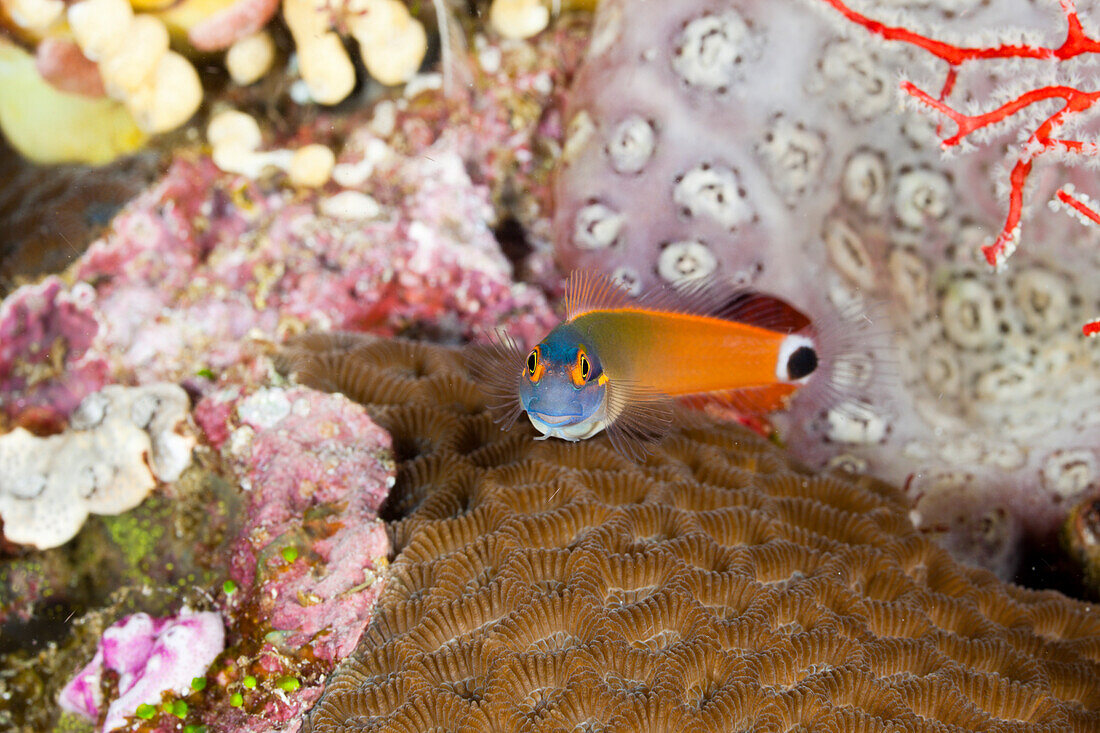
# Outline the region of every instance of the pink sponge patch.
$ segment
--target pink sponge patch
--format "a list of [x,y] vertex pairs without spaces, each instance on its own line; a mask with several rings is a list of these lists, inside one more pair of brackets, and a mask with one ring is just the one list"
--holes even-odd
[[141,613],[130,615],[105,630],[93,659],[64,687],[59,696],[59,705],[66,711],[97,720],[105,703],[101,688],[102,675],[107,669],[117,673],[119,696],[108,704],[102,730],[109,731],[123,725],[142,703],[158,703],[164,692],[186,693],[195,677],[203,676],[211,663],[224,650],[224,627],[220,614],[212,612],[195,613],[185,609],[178,616],[160,619]]

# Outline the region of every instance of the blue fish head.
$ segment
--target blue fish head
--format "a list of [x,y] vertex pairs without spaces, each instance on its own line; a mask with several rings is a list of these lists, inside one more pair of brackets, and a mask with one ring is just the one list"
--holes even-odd
[[519,390],[522,406],[532,421],[542,432],[549,434],[602,417],[605,403],[607,379],[596,350],[584,340],[579,332],[566,323],[554,330],[527,355]]

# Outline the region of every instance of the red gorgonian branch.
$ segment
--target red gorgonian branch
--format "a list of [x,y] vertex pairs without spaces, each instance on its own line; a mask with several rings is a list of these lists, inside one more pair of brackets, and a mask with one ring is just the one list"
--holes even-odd
[[[1100,215],[1097,203],[1084,194],[1076,192],[1073,184],[1067,184],[1056,192],[1055,198],[1051,203],[1051,208],[1056,210],[1064,206],[1068,208],[1073,216],[1083,224],[1091,224],[1100,226]],[[1081,329],[1085,336],[1093,337],[1100,335],[1100,319],[1086,323]]]
[[[1042,121],[1018,148],[1016,161],[1010,173],[1009,205],[1004,224],[994,242],[981,248],[986,260],[994,267],[1002,265],[1015,249],[1020,235],[1024,188],[1035,158],[1047,152],[1059,152],[1070,155],[1091,156],[1100,155],[1100,147],[1095,143],[1053,137],[1069,117],[1086,112],[1100,101],[1100,91],[1086,91],[1071,86],[1053,85],[1032,89],[991,111],[980,114],[964,114],[945,102],[954,87],[959,66],[968,61],[998,59],[1027,59],[1064,61],[1082,54],[1100,52],[1100,40],[1090,37],[1083,29],[1074,0],[1058,0],[1067,24],[1066,38],[1059,47],[1018,44],[1004,44],[981,47],[969,47],[946,43],[901,27],[889,26],[854,10],[844,0],[822,0],[848,20],[887,40],[908,43],[922,49],[947,62],[949,67],[938,98],[907,81],[902,82],[901,89],[915,99],[945,116],[956,125],[955,133],[942,138],[941,144],[944,149],[958,145],[971,133],[1003,121],[1035,103],[1053,99],[1061,100],[1061,107]],[[1100,214],[1080,199],[1059,191],[1057,199],[1088,220],[1100,224]],[[1085,335],[1100,335],[1100,320],[1084,326]]]

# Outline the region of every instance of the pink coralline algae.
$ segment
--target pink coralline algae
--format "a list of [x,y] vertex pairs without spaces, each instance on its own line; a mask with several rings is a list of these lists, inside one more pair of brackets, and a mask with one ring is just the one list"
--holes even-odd
[[[220,172],[208,158],[178,158],[158,185],[135,199],[116,218],[108,235],[94,243],[71,271],[79,283],[69,288],[55,277],[11,295],[0,310],[0,403],[8,415],[38,404],[66,414],[113,374],[128,381],[181,381],[200,371],[225,369],[245,359],[250,338],[275,340],[304,328],[372,330],[389,334],[429,327],[438,339],[460,340],[503,325],[530,339],[553,320],[544,297],[534,289],[514,284],[511,265],[501,252],[490,227],[494,215],[486,189],[469,178],[454,137],[429,140],[418,154],[402,156],[368,133],[351,135],[340,160],[351,168],[362,162],[369,140],[387,151],[386,162],[375,167],[374,174],[340,189],[306,195]],[[377,208],[366,213],[340,194],[353,194],[355,202],[372,201]]]
[[[343,397],[300,387],[248,388],[240,385],[218,388],[196,405],[195,418],[244,490],[244,518],[227,563],[232,587],[224,602],[231,628],[258,627],[232,648],[237,665],[215,675],[218,685],[243,696],[235,707],[210,709],[202,718],[220,729],[248,732],[296,730],[302,716],[320,695],[325,676],[352,651],[370,621],[391,546],[378,513],[395,478],[389,435],[368,417],[363,407]],[[279,680],[293,679],[293,689],[279,688]],[[252,686],[241,686],[244,675],[254,675]]]
[[66,419],[82,400],[108,383],[108,363],[103,357],[92,349],[99,325],[92,306],[94,291],[86,285],[67,289],[58,277],[50,277],[37,284],[20,288],[0,304],[0,413],[14,420],[30,409],[48,412],[51,418]]
[[[134,715],[140,705],[157,705],[165,692],[183,693],[190,690],[193,678],[205,676],[208,667],[224,648],[225,636],[221,616],[212,612],[190,612],[186,609],[177,616],[157,619],[143,613],[134,614],[114,624],[104,632],[94,657],[60,693],[59,703],[64,710],[98,721],[103,714],[101,731],[111,731],[126,724],[126,719]],[[118,697],[108,701],[102,696],[105,673],[117,675]]]
[[[202,369],[218,370],[239,362],[245,356],[248,337],[275,339],[304,328],[371,330],[390,334],[429,325],[438,338],[466,338],[506,322],[521,331],[537,331],[550,316],[544,299],[536,291],[512,284],[510,263],[502,256],[489,225],[493,216],[484,187],[473,184],[450,140],[441,139],[416,156],[394,155],[368,180],[320,195],[264,186],[239,176],[221,173],[208,159],[178,159],[162,182],[132,203],[115,221],[110,235],[92,245],[74,271],[81,280],[97,284],[95,302],[105,348],[120,361],[119,367],[141,379],[182,379]],[[531,320],[531,312],[546,314]]]
[[246,490],[247,516],[230,563],[230,577],[243,590],[233,603],[256,602],[255,614],[281,633],[282,643],[297,649],[311,642],[315,658],[331,662],[346,656],[354,647],[369,618],[378,588],[369,586],[385,563],[390,546],[377,512],[394,480],[389,436],[368,417],[362,407],[339,395],[329,395],[304,388],[272,388],[243,393],[235,388],[213,393],[196,407],[196,420],[210,436],[226,436],[216,443]]
[[[850,397],[837,404],[806,392],[777,423],[795,453],[815,466],[868,472],[907,488],[915,523],[961,557],[1011,577],[1018,563],[1021,538],[1048,540],[1075,499],[1100,484],[1100,372],[1096,368],[1100,345],[1081,336],[1081,325],[1100,313],[1100,232],[1044,205],[1068,184],[1087,191],[1094,175],[1077,164],[1095,158],[1093,147],[1063,146],[1058,121],[1084,140],[1089,129],[1078,115],[1058,114],[1063,104],[1083,112],[1062,94],[1028,107],[1034,89],[1087,89],[1100,78],[1071,3],[980,2],[895,4],[884,15],[868,2],[743,0],[718,7],[701,1],[662,4],[609,0],[600,4],[588,56],[576,79],[556,191],[555,244],[563,265],[603,268],[633,288],[716,273],[779,295],[808,314],[827,332],[847,333],[863,322],[869,337],[832,359],[835,391]],[[1068,35],[1084,52],[1036,60],[995,53],[956,59],[946,48],[1007,48],[1014,44],[1058,50]],[[1018,227],[1024,241],[996,273],[983,253]],[[945,159],[939,149],[964,132],[960,154]]]

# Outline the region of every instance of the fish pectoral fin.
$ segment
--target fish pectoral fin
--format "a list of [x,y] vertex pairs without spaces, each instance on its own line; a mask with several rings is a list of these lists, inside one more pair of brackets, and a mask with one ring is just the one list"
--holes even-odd
[[473,345],[466,348],[464,356],[467,367],[484,394],[486,406],[502,430],[509,429],[523,411],[519,393],[519,381],[523,372],[525,357],[514,340],[503,331],[497,331],[489,343]]
[[643,460],[651,447],[669,432],[673,415],[673,401],[668,395],[639,385],[613,380],[609,384],[607,401],[608,423],[606,430],[613,445],[622,455],[637,461]]

